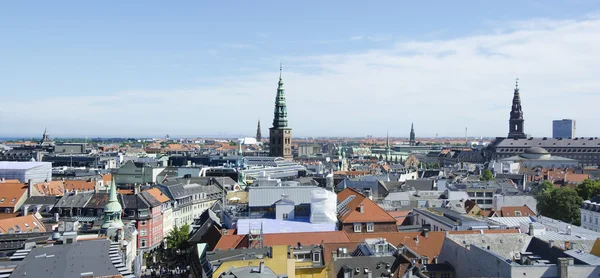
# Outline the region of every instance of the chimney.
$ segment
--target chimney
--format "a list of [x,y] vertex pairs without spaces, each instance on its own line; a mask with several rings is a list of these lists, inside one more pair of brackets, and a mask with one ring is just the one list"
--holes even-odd
[[568,278],[568,268],[571,263],[574,260],[571,258],[566,258],[562,257],[564,258],[558,258],[558,277],[561,278]]
[[552,248],[554,245],[554,240],[550,240],[548,241],[549,245],[549,248]]
[[0,183],[5,183],[5,178],[3,177],[4,178],[0,178]]
[[27,183],[27,196],[28,198],[31,197],[31,193],[33,185],[31,179],[29,179]]
[[258,272],[261,273],[265,272],[264,271],[264,261],[260,261],[259,266]]
[[360,207],[360,213],[364,213],[364,204],[361,203],[359,209]]
[[565,241],[564,244],[564,249],[567,250],[571,250],[571,242],[569,241]]
[[140,193],[140,191],[141,185],[140,185],[136,183],[135,185],[134,183],[134,194],[136,195]]
[[528,233],[530,236],[534,236],[534,227],[533,223],[530,223],[529,226],[529,233]]
[[429,234],[429,230],[427,229],[423,229],[421,233],[422,236],[426,238],[428,238]]

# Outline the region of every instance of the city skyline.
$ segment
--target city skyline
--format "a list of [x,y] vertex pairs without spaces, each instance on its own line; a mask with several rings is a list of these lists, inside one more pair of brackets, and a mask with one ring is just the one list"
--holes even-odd
[[[73,5],[63,11],[61,5],[40,7],[24,18],[24,5],[11,3],[0,14],[0,24],[9,27],[0,31],[0,36],[14,38],[0,48],[0,56],[9,67],[0,68],[0,91],[7,92],[0,110],[0,136],[39,136],[46,126],[53,137],[153,137],[169,134],[174,138],[223,134],[253,136],[256,132],[256,120],[262,119],[264,133],[270,128],[277,86],[279,60],[283,63],[289,122],[295,137],[360,137],[369,135],[383,137],[388,129],[391,137],[408,137],[411,123],[415,124],[416,137],[463,137],[466,126],[470,137],[506,136],[515,77],[519,78],[526,133],[537,137],[552,136],[552,119],[571,118],[577,120],[578,136],[598,136],[594,129],[600,117],[589,112],[600,99],[600,83],[594,74],[600,68],[600,19],[598,5],[591,1],[565,2],[548,5],[518,2],[523,9],[509,14],[507,8],[462,4],[450,6],[439,1],[437,7],[450,14],[461,9],[479,15],[466,18],[447,14],[437,19],[438,9],[419,18],[419,26],[412,24],[418,15],[407,15],[426,7],[410,3],[399,17],[389,9],[367,9],[361,14],[363,6],[353,3],[347,5],[323,4],[317,12],[310,9],[295,10],[291,18],[273,11],[295,9],[294,4],[275,2],[250,8],[243,13],[235,10],[230,18],[192,13],[202,8],[225,12],[226,5],[216,5],[162,6],[153,2],[146,5],[125,4],[105,21],[103,15],[110,9],[89,4]],[[445,20],[450,20],[457,26],[444,26]],[[220,26],[210,31],[208,25]],[[129,17],[127,12],[138,11]],[[323,18],[330,11],[331,18]]]

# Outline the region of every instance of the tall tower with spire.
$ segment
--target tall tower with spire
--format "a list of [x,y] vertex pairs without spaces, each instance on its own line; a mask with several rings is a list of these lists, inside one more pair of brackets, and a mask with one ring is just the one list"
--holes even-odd
[[280,64],[280,75],[275,103],[273,125],[270,129],[270,136],[269,140],[270,152],[270,156],[281,157],[287,160],[292,160],[292,154],[291,144],[292,140],[292,129],[288,126],[286,100],[282,77],[282,67]]
[[261,142],[262,140],[261,127],[260,122],[260,118],[258,121],[257,127],[256,138],[255,138],[257,142]]
[[116,183],[113,182],[111,185],[109,195],[109,199],[108,203],[104,206],[104,220],[102,226],[101,224],[101,229],[106,232],[106,230],[111,229],[118,229],[124,226],[124,225],[121,219],[122,207],[117,198]]
[[409,140],[409,145],[411,146],[415,146],[416,144],[414,128],[414,124],[412,122],[411,124],[411,128]]
[[386,135],[386,145],[385,149],[386,155],[385,161],[388,162],[391,160],[391,149],[389,141],[389,132],[387,132]]
[[508,138],[526,138],[524,131],[524,124],[523,111],[522,111],[520,95],[518,85],[518,78],[517,78],[513,96],[511,112],[510,113]]

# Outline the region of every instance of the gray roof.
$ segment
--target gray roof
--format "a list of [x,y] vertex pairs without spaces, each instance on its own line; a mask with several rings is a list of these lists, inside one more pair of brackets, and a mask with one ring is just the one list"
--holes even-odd
[[92,198],[94,194],[93,192],[85,192],[83,193],[72,193],[65,195],[56,203],[55,207],[62,208],[83,208],[89,201]]
[[105,239],[99,240],[81,241],[74,244],[56,245],[44,248],[35,248],[31,250],[27,256],[17,267],[14,271],[11,276],[16,277],[67,277],[80,278],[82,273],[93,272],[95,277],[102,276],[115,276],[120,275],[117,269],[110,260],[109,255],[110,241]]
[[265,187],[250,187],[249,192],[249,207],[265,207],[272,206],[273,204],[281,199],[283,194],[286,194],[290,200],[291,200],[296,204],[311,204],[312,191],[320,187],[308,186],[277,187],[263,186]]
[[413,187],[417,190],[433,190],[434,180],[428,179],[417,179],[415,180],[407,180],[405,184],[408,187]]
[[274,273],[272,269],[266,266],[265,265],[261,273],[258,270],[258,266],[248,266],[246,267],[232,267],[227,270],[224,275],[220,276],[223,278],[277,278],[278,276]]
[[222,189],[218,186],[214,184],[201,185],[201,184],[194,183],[184,184],[178,183],[171,185],[165,185],[159,186],[163,192],[167,193],[167,196],[174,200],[184,198],[196,194],[205,193],[209,199],[211,195],[214,195],[222,193]]
[[[393,256],[358,256],[356,257],[341,257],[334,260],[332,265],[333,277],[344,277],[343,272],[345,271],[349,271],[356,276],[362,276],[366,267],[372,273],[372,277],[387,277],[388,273],[386,271],[387,264],[389,264],[391,269],[391,273],[394,273],[399,266],[400,261],[401,260]],[[358,268],[362,272],[358,275],[354,274],[354,271]]]
[[600,266],[600,257],[591,254],[582,250],[565,250],[564,253],[585,263],[589,265],[591,265]]
[[527,147],[540,147],[544,148],[555,147],[565,147],[572,148],[576,147],[581,148],[600,148],[600,139],[596,137],[592,138],[587,138],[565,139],[543,138],[512,139],[506,138],[500,140],[496,146],[496,148],[507,148],[516,147],[520,148]]
[[31,196],[22,204],[25,205],[55,205],[61,197],[55,196]]

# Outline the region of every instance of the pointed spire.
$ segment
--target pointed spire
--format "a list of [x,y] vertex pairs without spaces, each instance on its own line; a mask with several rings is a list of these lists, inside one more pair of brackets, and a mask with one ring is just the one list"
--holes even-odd
[[386,131],[386,148],[389,148],[390,147],[389,142],[389,131],[390,130]]
[[281,81],[282,77],[282,61],[280,61],[280,78],[279,78]]
[[117,196],[116,185],[115,183],[112,183],[110,188],[109,197],[109,203],[112,202],[118,202]]
[[518,84],[519,78],[516,78],[515,87],[515,92],[518,92],[519,88],[518,89]]

